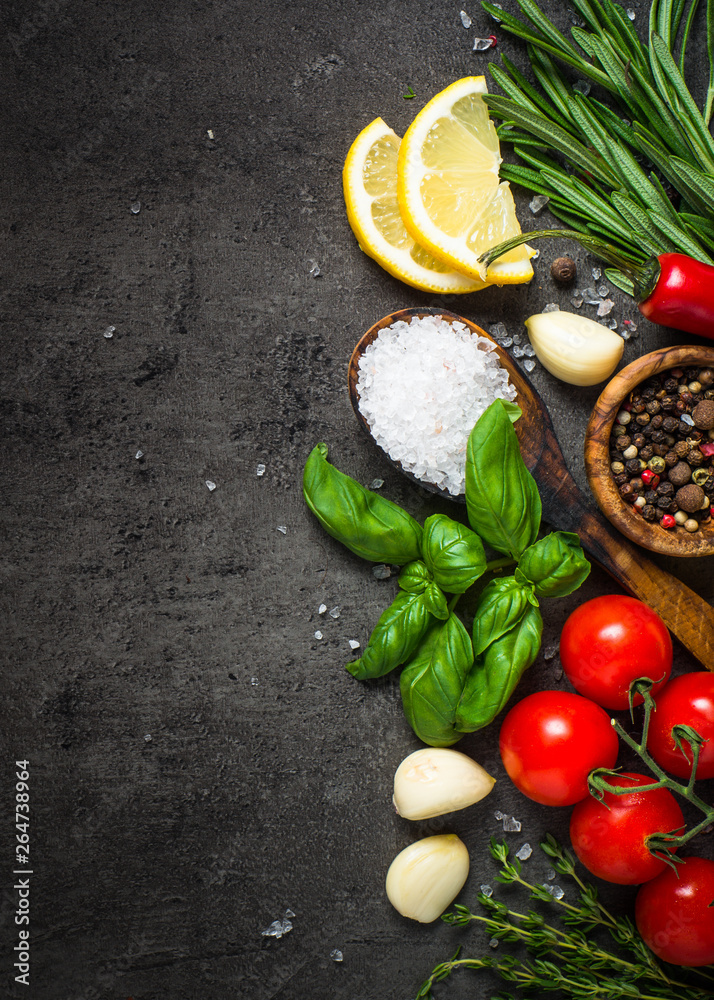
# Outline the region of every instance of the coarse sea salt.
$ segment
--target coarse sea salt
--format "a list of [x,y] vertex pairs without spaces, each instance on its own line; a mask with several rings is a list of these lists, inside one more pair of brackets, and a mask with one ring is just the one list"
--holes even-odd
[[449,323],[438,315],[421,318],[414,317],[410,323],[399,321],[382,330],[360,358],[357,386],[360,409],[376,441],[390,457],[418,479],[436,485],[452,495],[463,494],[465,487],[465,466],[468,437],[477,420],[495,399],[515,400],[516,392],[489,339],[471,335],[464,323]]

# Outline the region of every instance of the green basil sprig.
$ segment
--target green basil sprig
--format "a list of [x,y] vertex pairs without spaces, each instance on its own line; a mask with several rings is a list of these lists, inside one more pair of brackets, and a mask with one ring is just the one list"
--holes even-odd
[[430,746],[448,746],[458,741],[463,734],[455,729],[456,711],[467,675],[473,661],[472,644],[467,631],[457,616],[451,613],[446,621],[433,624],[412,659],[407,664],[401,674],[400,687],[405,715],[417,736]]
[[385,675],[406,661],[418,646],[433,619],[430,614],[423,594],[400,591],[390,606],[381,615],[362,656],[358,659],[346,665],[346,669],[358,680],[378,678]]
[[[405,510],[361,486],[326,462],[327,446],[319,443],[309,456],[303,476],[305,500],[328,532],[366,560],[401,565],[398,595],[380,618],[361,657],[346,667],[359,680],[380,677],[405,663],[400,685],[405,714],[420,739],[434,746],[449,746],[461,737],[490,723],[505,707],[524,671],[533,663],[539,651],[542,634],[541,599],[566,596],[582,584],[590,569],[576,534],[556,531],[538,540],[542,508],[535,482],[524,464],[512,424],[521,415],[518,406],[498,399],[484,413],[469,436],[466,470],[466,501],[470,528],[440,513],[427,518],[423,529]],[[483,589],[477,603],[473,625],[473,640],[453,609],[460,598],[487,570],[516,564],[511,576],[493,578]],[[506,557],[488,564],[483,542]]]
[[306,502],[327,532],[357,555],[372,561],[401,565],[420,557],[422,528],[407,512],[392,502],[365,488],[327,462],[327,446],[322,442],[313,449],[305,465],[303,476],[303,491]]
[[469,437],[467,449],[466,472],[466,502],[469,521],[472,527],[487,544],[497,551],[518,559],[529,545],[536,541],[541,519],[541,502],[537,487],[522,458],[517,437],[510,418],[514,411],[514,406],[507,408],[502,400],[496,400],[478,420]]

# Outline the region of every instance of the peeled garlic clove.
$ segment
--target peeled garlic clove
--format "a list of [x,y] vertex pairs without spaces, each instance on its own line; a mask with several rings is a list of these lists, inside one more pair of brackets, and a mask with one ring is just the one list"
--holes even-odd
[[438,918],[458,894],[465,882],[469,871],[469,858],[467,848],[455,833],[428,837],[409,845],[392,862],[386,878],[386,890],[390,903],[404,916],[426,924]]
[[623,354],[624,340],[614,332],[586,317],[563,311],[555,311],[532,316],[525,321],[531,343],[539,360],[546,369],[557,378],[570,384],[582,386],[594,385],[605,380],[613,373]]
[[414,752],[404,759],[395,772],[393,802],[399,816],[412,820],[420,820],[462,809],[483,799],[493,788],[495,781],[482,767],[466,755],[454,750],[442,748],[424,748]]

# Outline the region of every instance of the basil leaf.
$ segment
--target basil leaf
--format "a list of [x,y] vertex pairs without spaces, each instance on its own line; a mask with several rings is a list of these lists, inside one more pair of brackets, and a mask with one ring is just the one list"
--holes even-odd
[[485,652],[477,658],[466,680],[462,696],[457,709],[455,723],[457,730],[464,733],[475,731],[489,724],[503,710],[526,669],[534,662],[540,647],[543,624],[538,608],[528,605],[523,616],[516,626],[489,646]]
[[581,585],[589,574],[591,567],[582,550],[578,534],[558,531],[549,534],[528,548],[519,559],[518,570],[535,585],[535,595],[543,597],[562,597],[571,593]]
[[439,587],[434,583],[430,583],[424,592],[424,601],[426,609],[437,618],[445,621],[449,616],[448,604],[445,596]]
[[521,618],[528,604],[528,590],[521,585],[514,576],[491,580],[483,590],[476,609],[473,626],[473,641],[474,655],[478,656],[489,646],[516,625]]
[[455,714],[467,675],[473,661],[473,651],[468,633],[456,615],[451,614],[447,621],[432,625],[412,660],[407,664],[401,674],[400,685],[405,714],[415,733],[424,742],[432,746],[447,746],[456,742],[463,735],[454,729]]
[[422,528],[407,512],[392,502],[365,488],[327,462],[327,445],[319,442],[308,457],[303,473],[303,491],[306,502],[327,532],[357,555],[372,561],[402,565],[419,557]]
[[511,422],[514,423],[522,416],[522,409],[517,403],[507,400],[501,400],[502,405],[506,412]]
[[398,582],[400,588],[411,593],[423,593],[426,588],[432,581],[432,575],[425,563],[421,560],[415,560],[404,566],[399,575]]
[[426,608],[423,595],[400,591],[390,606],[382,613],[365,649],[360,658],[346,665],[346,669],[359,681],[383,676],[407,660],[412,654],[427,630],[432,619]]
[[517,559],[537,538],[541,515],[541,501],[536,484],[523,462],[517,437],[506,408],[501,400],[495,400],[477,422],[470,435],[467,448],[466,475],[466,499],[468,516],[471,526],[487,544],[499,552],[506,553]]
[[462,594],[485,572],[486,558],[481,540],[478,535],[469,528],[442,514],[437,514],[430,517],[425,521],[422,540],[423,558],[439,587],[452,594]]

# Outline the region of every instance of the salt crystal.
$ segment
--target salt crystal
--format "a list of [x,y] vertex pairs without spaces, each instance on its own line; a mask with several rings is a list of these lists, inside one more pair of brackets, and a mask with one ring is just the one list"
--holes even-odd
[[474,40],[473,51],[485,51],[495,47],[496,43],[495,37],[491,36],[486,38],[482,38],[476,37]]
[[111,339],[116,329],[116,326],[109,325],[104,331],[103,336],[107,339]]
[[373,567],[373,576],[378,580],[384,580],[390,578],[392,573],[390,566],[385,564],[378,564]]
[[601,298],[606,298],[609,292],[609,289],[607,285],[603,284],[597,288],[597,293]]
[[627,329],[625,329],[620,332],[620,336],[621,336],[623,340],[628,341],[632,336],[631,332]]
[[597,310],[597,317],[603,317],[607,316],[611,312],[614,307],[614,302],[609,299],[603,299],[599,304]]
[[139,450],[138,450],[135,455],[135,459],[137,460],[141,459],[144,455],[143,451]]
[[329,612],[330,617],[334,619],[339,619],[341,612],[340,606],[334,606]]
[[318,610],[318,614],[320,615],[324,614],[327,610],[327,606],[323,603],[319,606]]
[[330,953],[330,958],[334,961],[339,963],[343,961],[343,954],[341,950],[337,949],[333,949]]
[[471,27],[472,21],[471,17],[463,10],[460,10],[460,16],[461,22],[464,28],[467,29]]
[[264,476],[266,470],[266,466],[261,463],[256,466],[256,477],[260,477]]
[[137,215],[141,210],[141,202],[137,200],[131,204],[130,209],[131,213]]
[[602,277],[602,269],[599,267],[593,267],[591,273],[594,280],[597,281]]
[[597,294],[595,287],[590,287],[582,291],[585,302],[589,305],[600,305],[600,298]]
[[512,337],[506,337],[500,341],[501,346],[505,348],[510,348],[514,342]]
[[349,645],[352,650],[356,650],[356,649],[360,648],[360,642],[356,640],[352,639],[350,640],[349,641]]
[[250,678],[251,687],[252,686],[259,686],[259,681],[257,677],[254,676]]
[[536,194],[529,203],[529,209],[533,215],[538,215],[546,206],[550,201],[549,197],[541,194]]
[[635,336],[638,328],[637,323],[630,319],[623,320],[623,325],[627,328],[632,336]]
[[520,832],[522,824],[515,817],[508,815],[504,815],[502,819],[503,827],[504,832]]
[[636,13],[634,9],[630,8],[629,7],[626,11],[626,13],[627,17],[632,21],[634,21],[636,17]]
[[144,741],[146,742],[150,742],[152,741],[152,737],[151,734],[146,734],[144,737]]
[[690,426],[694,426],[695,421],[690,414],[686,413],[682,413],[680,417],[680,421]]
[[515,857],[516,856],[519,860],[524,861],[530,858],[532,854],[532,848],[530,844],[526,842],[522,846],[516,853]]
[[558,303],[552,302],[545,305],[542,310],[542,313],[549,313],[557,311],[560,311],[560,307]]
[[384,479],[375,478],[370,484],[368,488],[371,490],[377,490],[381,488],[384,484]]
[[493,893],[493,890],[491,886],[487,884],[481,884],[480,887],[480,892],[487,897],[491,897]]
[[525,353],[525,348],[521,346],[513,346],[512,353],[513,357],[517,359],[523,357]]
[[279,939],[285,934],[292,930],[293,926],[289,919],[286,918],[282,920],[276,920],[271,923],[268,928],[262,931],[262,935],[268,937],[276,937],[274,938]]
[[507,337],[507,329],[504,323],[500,321],[490,327],[490,332],[493,337],[498,341],[502,340],[503,338]]
[[530,358],[524,361],[523,366],[526,371],[531,372],[536,368],[536,361]]
[[529,344],[523,347],[523,352],[526,357],[535,357],[536,353],[535,348],[531,345],[533,344]]
[[547,662],[553,661],[558,652],[559,646],[556,642],[556,644],[547,645],[543,651],[543,659]]
[[449,323],[440,316],[428,316],[409,322],[399,321],[384,329],[366,349],[359,362],[357,388],[359,407],[377,444],[404,469],[425,482],[437,483],[444,492],[456,495],[464,493],[466,449],[469,435],[476,421],[496,398],[514,400],[516,393],[500,363],[491,340],[471,334],[463,324]]
[[495,937],[492,937],[489,942],[489,946],[493,949],[497,948],[499,944],[499,939]]
[[551,891],[551,895],[557,900],[561,900],[564,896],[564,891],[561,887],[557,885],[553,885]]
[[215,482],[206,479],[205,484],[209,491],[212,492],[217,488]]
[[208,138],[212,140],[215,138],[214,133],[212,129],[208,129],[207,132]]
[[578,79],[573,85],[573,90],[581,94],[581,95],[586,96],[590,93],[591,89],[591,85],[589,81],[582,79]]
[[314,278],[321,276],[321,270],[317,262],[311,262],[311,265],[309,269],[309,274]]
[[496,820],[500,821],[504,818],[504,814],[500,811],[498,811],[498,810],[494,812],[494,816]]
[[288,534],[287,533],[287,526],[281,525],[280,524],[277,528],[278,532],[279,532],[284,535]]
[[285,910],[284,918],[288,919],[292,919],[297,915],[289,908]]
[[546,879],[550,881],[551,881],[556,877],[556,873],[554,869],[550,868],[546,871]]
[[521,344],[522,342],[522,336],[519,334],[515,334],[512,339],[514,344]]
[[314,632],[314,636],[317,640],[321,640],[323,637],[323,633],[319,630],[318,630]]
[[612,318],[607,322],[606,326],[611,330],[616,330],[618,325],[618,321],[616,319]]
[[582,306],[584,301],[583,296],[577,293],[570,298],[571,304],[576,308],[580,309]]

